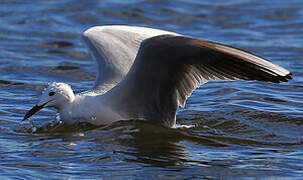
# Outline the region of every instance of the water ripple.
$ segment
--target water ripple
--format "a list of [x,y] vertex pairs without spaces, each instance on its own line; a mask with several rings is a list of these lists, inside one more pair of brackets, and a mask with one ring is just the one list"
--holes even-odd
[[[51,177],[55,179],[68,178],[77,179],[89,177],[93,179],[107,178],[124,179],[136,179],[143,177],[147,179],[218,179],[273,178],[301,178],[303,169],[302,137],[303,127],[303,75],[302,71],[303,3],[299,0],[281,1],[274,3],[268,0],[263,1],[247,0],[223,1],[198,0],[158,1],[134,0],[128,1],[116,0],[92,1],[80,0],[76,3],[70,0],[36,1],[2,1],[0,8],[0,108],[0,177],[15,179],[47,179]],[[85,123],[72,126],[64,124],[55,124],[55,110],[45,109],[32,118],[38,130],[33,133],[29,123],[19,124],[26,111],[37,103],[40,93],[49,81],[61,81],[69,83],[78,92],[92,87],[96,70],[89,54],[81,40],[81,32],[93,25],[118,24],[140,25],[164,29],[228,44],[245,49],[268,59],[290,70],[293,74],[293,79],[287,83],[275,84],[252,82],[216,82],[208,83],[197,89],[188,100],[186,107],[178,112],[177,120],[180,125],[188,125],[192,128],[169,129],[148,123],[132,121],[115,123],[104,127],[95,127]]]

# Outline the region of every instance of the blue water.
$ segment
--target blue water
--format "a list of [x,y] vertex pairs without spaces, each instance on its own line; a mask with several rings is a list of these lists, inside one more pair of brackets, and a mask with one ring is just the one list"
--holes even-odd
[[[179,0],[175,1],[117,0],[77,0],[47,0],[16,1],[0,0],[0,177],[10,179],[201,179],[243,179],[247,178],[276,179],[301,179],[303,175],[303,56],[303,0],[267,0],[263,1],[251,0],[220,1]],[[44,109],[32,118],[38,129],[36,133],[31,133],[29,124],[19,124],[25,113],[35,104],[42,90],[48,82],[59,81],[71,84],[74,90],[78,92],[89,89],[93,84],[96,70],[89,54],[80,37],[81,33],[89,27],[106,24],[115,24],[138,25],[163,29],[227,44],[253,52],[258,55],[267,58],[291,71],[294,79],[286,83],[277,84],[253,82],[214,82],[206,84],[196,90],[188,100],[186,107],[178,112],[178,125],[196,125],[191,128],[168,129],[155,125],[139,122],[119,122],[106,127],[94,128],[87,125],[69,126],[52,126],[55,119],[55,110]]]

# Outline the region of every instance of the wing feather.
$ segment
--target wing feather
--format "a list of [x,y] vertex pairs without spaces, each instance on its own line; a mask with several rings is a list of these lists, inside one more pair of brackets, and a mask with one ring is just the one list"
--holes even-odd
[[150,38],[142,42],[140,49],[136,58],[134,64],[122,82],[114,88],[108,93],[112,107],[117,108],[122,113],[132,118],[142,118],[151,121],[158,122],[166,126],[171,127],[175,125],[176,113],[179,106],[183,107],[187,99],[195,88],[209,81],[218,80],[232,81],[237,80],[254,80],[278,83],[292,78],[290,72],[285,69],[266,60],[244,51],[227,46],[199,39],[189,37],[168,35],[163,35]]
[[97,76],[94,87],[92,91],[96,91],[102,93],[106,92],[122,80],[122,79],[127,73],[132,65],[139,48],[141,42],[145,39],[155,36],[163,34],[173,34],[177,35],[176,33],[155,29],[143,27],[128,26],[114,25],[109,26],[99,26],[93,27],[85,31],[82,36],[92,55],[94,59],[97,64],[98,70]]

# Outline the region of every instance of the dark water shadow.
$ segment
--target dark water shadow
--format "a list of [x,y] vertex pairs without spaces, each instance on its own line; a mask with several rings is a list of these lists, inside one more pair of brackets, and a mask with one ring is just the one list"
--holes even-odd
[[[163,168],[165,168],[165,173],[171,172],[171,178],[184,177],[184,174],[201,174],[196,178],[204,178],[208,175],[213,177],[232,176],[236,177],[249,175],[256,176],[278,176],[286,172],[276,171],[276,167],[289,168],[292,163],[276,163],[281,155],[296,153],[296,148],[302,147],[303,142],[295,138],[286,137],[279,130],[284,127],[288,128],[294,126],[302,128],[301,121],[281,114],[270,114],[265,112],[247,111],[234,111],[225,113],[191,111],[179,113],[178,120],[179,124],[196,125],[189,128],[181,127],[176,129],[168,128],[142,121],[120,121],[107,126],[101,126],[97,127],[86,123],[81,123],[73,125],[47,123],[38,127],[35,133],[31,133],[31,127],[24,125],[9,136],[26,144],[24,153],[30,157],[34,156],[39,158],[31,164],[41,163],[39,159],[44,158],[48,160],[48,164],[65,170],[65,167],[56,165],[57,159],[64,163],[84,164],[91,167],[87,173],[99,173],[117,166],[122,168],[130,167],[134,169],[138,166],[148,168],[144,171],[150,178],[157,178]],[[300,166],[292,166],[291,168],[300,170]],[[28,163],[20,163],[25,166],[32,165]],[[265,159],[272,156],[273,160]],[[253,167],[262,167],[259,170]],[[273,164],[267,167],[269,163]],[[156,170],[158,175],[154,174]]]
[[[197,151],[201,154],[214,150],[222,150],[222,152],[251,148],[278,148],[282,149],[286,147],[303,146],[303,141],[298,138],[292,137],[285,137],[283,133],[280,129],[284,127],[289,128],[294,125],[298,128],[302,128],[301,120],[287,119],[282,115],[257,112],[235,112],[225,114],[198,112],[188,112],[179,117],[179,122],[185,124],[196,124],[190,128],[179,128],[175,129],[163,127],[159,125],[146,122],[131,120],[133,121],[120,121],[107,126],[98,127],[85,123],[80,123],[72,126],[64,124],[55,125],[51,123],[48,123],[39,127],[29,141],[38,138],[36,140],[58,138],[65,142],[81,141],[92,142],[97,146],[108,147],[113,153],[123,155],[124,161],[149,165],[156,167],[160,167],[173,166],[183,164],[197,164],[209,166],[209,160],[202,161],[204,159],[194,160],[188,152],[188,148],[196,146],[198,147]],[[25,133],[31,133],[31,127],[27,127],[17,131]],[[100,151],[97,147],[96,151]]]

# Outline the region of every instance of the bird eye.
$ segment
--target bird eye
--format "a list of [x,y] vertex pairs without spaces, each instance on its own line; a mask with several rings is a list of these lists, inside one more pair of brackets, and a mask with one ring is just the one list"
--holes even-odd
[[50,91],[48,95],[51,96],[55,95],[55,92],[51,91],[51,93]]

